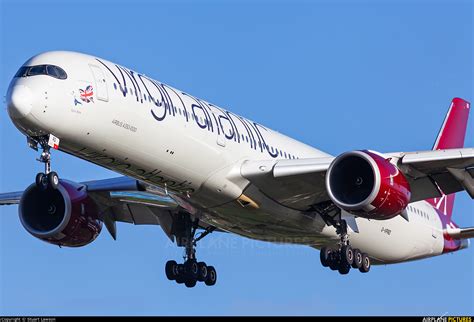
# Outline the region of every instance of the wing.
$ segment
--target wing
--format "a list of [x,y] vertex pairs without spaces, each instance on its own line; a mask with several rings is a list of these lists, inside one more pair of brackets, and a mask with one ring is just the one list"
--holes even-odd
[[[139,225],[145,224],[150,225],[160,225],[167,236],[174,242],[174,238],[172,232],[173,213],[181,209],[191,214],[195,214],[196,210],[192,205],[188,203],[180,196],[155,186],[150,186],[129,177],[119,177],[109,179],[81,182],[87,189],[88,195],[97,203],[99,210],[99,216],[104,222],[106,227],[114,239],[116,238],[116,222],[124,222]],[[0,193],[0,205],[10,205],[19,203],[23,192]],[[204,229],[210,227],[203,222],[200,222],[200,227]]]
[[21,196],[23,192],[22,191],[20,192],[12,192],[0,194],[0,205],[7,205],[18,204],[20,201]]
[[466,148],[462,149],[455,149],[401,153],[386,154],[387,156],[399,158],[398,165],[405,175],[409,182],[412,192],[411,202],[430,198],[439,197],[443,194],[449,194],[464,190],[466,190],[471,197],[474,198],[474,148]]
[[325,176],[326,172],[334,158],[332,157],[323,157],[325,158],[304,159],[278,160],[247,161],[242,164],[241,171],[241,175],[248,180],[262,192],[270,198],[287,207],[300,210],[306,210],[313,205],[329,200],[325,185]]
[[[325,181],[326,172],[334,158],[329,157],[310,159],[246,161],[241,168],[241,174],[267,196],[285,206],[300,210],[307,210],[313,205],[330,200],[326,190]],[[412,194],[411,202],[417,201],[465,190],[474,198],[474,149],[469,147],[464,149],[455,149],[432,151],[388,153],[384,155],[387,159],[393,159],[409,181]]]

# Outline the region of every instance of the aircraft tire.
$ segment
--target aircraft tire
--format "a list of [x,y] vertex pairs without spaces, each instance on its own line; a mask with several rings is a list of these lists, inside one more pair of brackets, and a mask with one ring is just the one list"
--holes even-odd
[[365,273],[369,272],[371,267],[371,263],[370,259],[367,254],[364,253],[362,256],[362,266],[359,268],[360,272]]
[[354,259],[352,264],[351,266],[355,269],[359,269],[362,265],[362,258],[363,256],[360,250],[358,249],[354,249],[353,251],[354,255]]
[[323,267],[328,267],[330,263],[331,257],[331,251],[329,248],[325,247],[323,247],[320,251],[320,260]]
[[354,258],[354,254],[351,246],[347,245],[346,245],[341,248],[341,262],[348,265],[352,265]]
[[351,266],[349,264],[345,263],[341,263],[339,266],[338,270],[341,275],[345,275],[348,274],[351,268]]
[[216,284],[217,278],[217,274],[215,268],[212,266],[208,266],[208,275],[205,281],[205,284],[208,286],[212,286]]
[[59,182],[59,178],[56,172],[53,171],[53,172],[48,173],[47,178],[48,185],[51,189],[55,190],[58,188]]

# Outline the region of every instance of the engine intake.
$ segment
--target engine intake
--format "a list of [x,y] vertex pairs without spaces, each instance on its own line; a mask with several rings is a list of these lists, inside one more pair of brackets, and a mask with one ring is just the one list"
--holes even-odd
[[102,227],[102,222],[98,219],[96,204],[87,196],[86,187],[66,180],[61,180],[57,189],[49,189],[43,190],[39,188],[34,184],[30,185],[22,195],[19,206],[19,215],[21,223],[29,233],[38,238],[49,243],[61,246],[77,247],[86,245],[92,242],[99,234]]
[[410,187],[406,179],[396,166],[381,156],[373,152],[367,151],[351,151],[338,156],[331,164],[326,175],[326,186],[330,199],[340,208],[359,216],[374,219],[383,220],[393,218],[406,208],[409,202],[411,195]]

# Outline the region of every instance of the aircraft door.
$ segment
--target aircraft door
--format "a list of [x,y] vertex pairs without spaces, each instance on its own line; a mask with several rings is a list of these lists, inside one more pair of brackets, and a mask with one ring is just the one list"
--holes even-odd
[[107,84],[105,78],[105,76],[101,68],[95,65],[89,65],[91,69],[96,85],[96,87],[95,92],[96,90],[97,99],[104,101],[108,101],[108,95]]

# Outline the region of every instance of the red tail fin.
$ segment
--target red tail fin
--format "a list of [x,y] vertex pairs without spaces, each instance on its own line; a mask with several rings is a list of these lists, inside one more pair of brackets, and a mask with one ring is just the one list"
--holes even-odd
[[432,150],[436,150],[460,148],[464,147],[464,142],[468,119],[470,106],[470,103],[460,98],[454,98],[451,104],[439,133]]
[[[447,113],[432,150],[438,150],[460,148],[464,147],[464,142],[470,107],[470,103],[460,98],[454,98]],[[449,195],[443,195],[439,198],[429,199],[427,201],[442,212],[449,217],[451,218],[455,194],[451,194]]]

